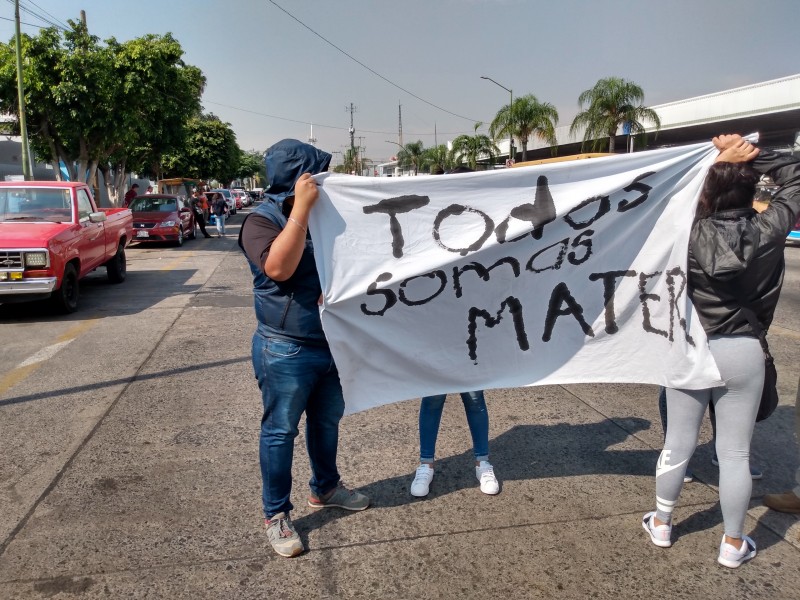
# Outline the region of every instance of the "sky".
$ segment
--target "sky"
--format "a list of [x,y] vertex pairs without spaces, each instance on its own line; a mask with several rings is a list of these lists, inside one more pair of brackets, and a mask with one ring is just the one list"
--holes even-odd
[[[147,34],[172,33],[185,50],[184,61],[200,68],[208,80],[202,97],[203,108],[231,124],[241,148],[261,151],[283,138],[309,139],[312,128],[316,146],[333,153],[335,165],[350,146],[351,105],[355,145],[363,148],[363,156],[381,163],[398,152],[400,114],[404,143],[421,140],[426,148],[472,132],[477,121],[484,124],[477,130],[484,134],[497,111],[513,97],[530,94],[557,107],[560,125],[569,125],[579,109],[577,97],[601,78],[617,75],[643,87],[647,107],[800,73],[800,0],[479,0],[20,0],[23,31],[34,36],[44,23],[36,15],[64,24],[86,10],[89,32],[103,39],[127,40]],[[14,0],[0,0],[0,40],[13,39]]]

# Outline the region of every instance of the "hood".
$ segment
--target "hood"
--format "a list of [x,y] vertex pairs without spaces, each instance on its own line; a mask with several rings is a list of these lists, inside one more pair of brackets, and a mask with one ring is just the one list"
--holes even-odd
[[178,211],[172,211],[168,212],[164,211],[133,211],[133,217],[135,221],[156,221],[160,222],[166,220],[174,220],[179,218]]
[[286,198],[294,194],[294,185],[302,174],[307,172],[315,175],[326,171],[331,161],[331,155],[303,142],[291,139],[284,139],[270,147],[265,154],[265,159],[267,178],[269,185],[266,195],[274,201],[280,204]]
[[2,240],[2,246],[6,248],[12,247],[17,248],[33,248],[46,247],[49,240],[55,237],[62,232],[74,226],[70,223],[28,222],[18,222],[14,223],[0,223],[0,240]]
[[760,231],[756,223],[752,218],[756,213],[751,209],[740,209],[715,213],[711,217],[699,220],[694,224],[695,230],[692,240],[692,252],[699,266],[709,277],[723,281],[729,281],[740,275],[748,266],[760,242]]

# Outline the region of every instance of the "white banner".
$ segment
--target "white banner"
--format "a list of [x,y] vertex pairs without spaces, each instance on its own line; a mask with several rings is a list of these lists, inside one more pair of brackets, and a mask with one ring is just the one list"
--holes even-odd
[[310,225],[323,292],[322,321],[339,371],[349,413],[395,401],[427,395],[493,388],[587,382],[638,382],[699,389],[722,383],[703,331],[687,295],[687,251],[690,228],[704,174],[718,152],[709,142],[692,146],[469,174],[387,178],[372,178],[324,174],[317,177],[321,192]]

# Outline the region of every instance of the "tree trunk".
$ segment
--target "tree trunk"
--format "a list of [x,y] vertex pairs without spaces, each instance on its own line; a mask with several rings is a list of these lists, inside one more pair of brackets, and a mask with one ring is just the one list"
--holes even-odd
[[615,151],[615,142],[616,132],[612,132],[609,136],[609,153],[614,153]]
[[[520,142],[522,146],[522,160],[523,162],[527,161],[527,151],[528,139],[527,137],[525,138],[520,138]],[[509,157],[512,158],[514,157]]]

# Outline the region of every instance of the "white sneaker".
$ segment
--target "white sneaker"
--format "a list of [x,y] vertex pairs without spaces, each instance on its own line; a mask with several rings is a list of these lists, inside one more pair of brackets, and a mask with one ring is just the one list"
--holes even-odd
[[645,514],[642,519],[642,526],[648,533],[653,544],[660,547],[666,548],[671,546],[671,524],[665,524],[656,526],[654,521],[656,512],[652,511]]
[[725,538],[723,535],[718,558],[718,563],[729,568],[737,568],[743,563],[755,557],[757,552],[755,544],[752,539],[747,536],[743,536],[744,543],[740,549],[735,548],[734,546],[725,542]]
[[411,495],[417,497],[423,497],[428,496],[430,484],[434,475],[434,470],[429,463],[421,463],[416,470],[415,476],[410,488]]
[[494,473],[492,465],[487,461],[481,461],[479,465],[475,467],[476,476],[480,483],[480,490],[484,493],[490,495],[495,495],[499,493],[500,489],[499,483]]

